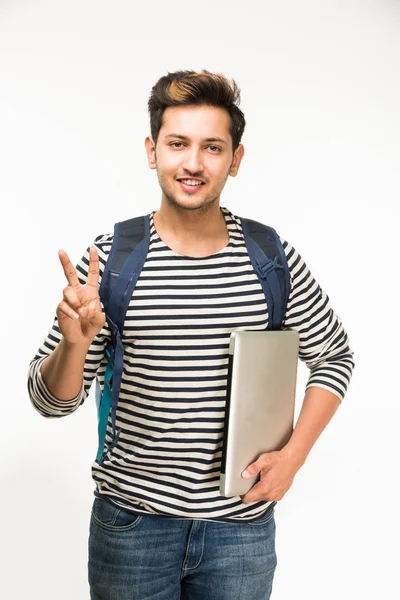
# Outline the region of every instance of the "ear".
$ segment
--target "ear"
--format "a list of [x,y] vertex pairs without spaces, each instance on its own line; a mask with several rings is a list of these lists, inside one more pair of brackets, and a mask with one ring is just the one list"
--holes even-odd
[[240,143],[238,147],[235,151],[232,163],[230,168],[229,175],[233,177],[237,175],[241,161],[243,157],[244,153],[244,146]]
[[145,140],[145,146],[147,154],[148,162],[150,169],[156,169],[156,159],[155,146],[153,138],[151,136],[147,136]]

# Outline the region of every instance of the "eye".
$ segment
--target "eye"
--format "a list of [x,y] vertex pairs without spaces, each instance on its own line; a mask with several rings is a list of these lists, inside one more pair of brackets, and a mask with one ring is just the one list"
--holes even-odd
[[[184,144],[181,142],[173,142],[169,144],[171,147],[175,147],[176,149],[180,149]],[[218,147],[213,145],[208,146],[212,151],[214,153],[218,153],[222,151],[221,148]]]

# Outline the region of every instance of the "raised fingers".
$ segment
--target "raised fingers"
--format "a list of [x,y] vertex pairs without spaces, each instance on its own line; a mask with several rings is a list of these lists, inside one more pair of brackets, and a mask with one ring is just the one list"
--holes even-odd
[[87,284],[98,288],[99,274],[99,261],[97,249],[93,246],[91,246],[89,252],[89,264]]
[[59,250],[58,255],[64,271],[64,273],[70,286],[76,287],[80,283],[75,269],[69,258],[67,254],[64,250]]

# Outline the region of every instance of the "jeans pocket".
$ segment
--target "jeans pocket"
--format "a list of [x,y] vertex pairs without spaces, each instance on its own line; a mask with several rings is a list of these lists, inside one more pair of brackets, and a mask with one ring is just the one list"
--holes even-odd
[[91,517],[98,526],[109,531],[123,531],[132,529],[138,525],[144,516],[125,510],[105,500],[96,497],[93,504]]

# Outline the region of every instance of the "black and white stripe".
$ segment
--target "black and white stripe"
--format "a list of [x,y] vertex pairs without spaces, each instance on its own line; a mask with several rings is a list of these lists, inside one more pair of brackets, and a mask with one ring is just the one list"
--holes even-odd
[[[206,258],[184,257],[169,249],[158,236],[151,217],[151,235],[149,252],[128,309],[123,335],[125,350],[124,370],[116,423],[121,430],[120,439],[110,456],[100,467],[95,461],[91,467],[97,493],[107,496],[121,506],[141,512],[181,517],[223,520],[251,520],[264,510],[266,503],[262,502],[249,506],[243,505],[240,498],[227,498],[219,496],[219,477],[225,401],[229,337],[232,330],[264,330],[268,322],[268,313],[262,289],[248,257],[239,218],[222,207],[230,236],[229,244],[222,250]],[[307,386],[318,386],[329,390],[343,399],[355,364],[346,333],[339,319],[330,306],[329,299],[312,276],[304,261],[292,246],[281,238],[291,274],[291,291],[283,326],[300,332],[300,357],[311,370]],[[53,328],[30,365],[28,386],[33,405],[45,417],[56,417],[71,413],[84,401],[95,375],[102,386],[105,371],[104,348],[109,336],[107,324],[91,345],[87,357],[82,391],[73,401],[63,403],[50,395],[40,376],[40,364],[58,343],[60,336],[56,319]],[[112,234],[96,238],[102,274],[112,242]],[[77,266],[81,282],[87,281],[88,251]],[[110,440],[111,427],[109,422],[107,444]]]

